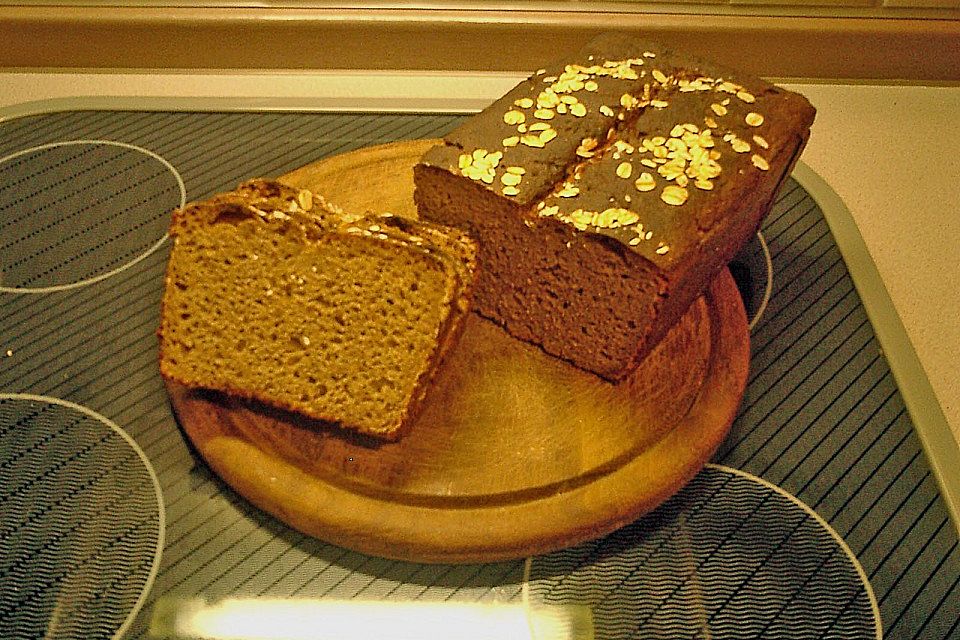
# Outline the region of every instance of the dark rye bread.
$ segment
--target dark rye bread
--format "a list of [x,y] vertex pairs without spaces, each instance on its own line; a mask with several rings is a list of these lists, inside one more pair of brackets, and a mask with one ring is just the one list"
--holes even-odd
[[805,98],[760,80],[670,51],[658,44],[611,33],[591,42],[580,51],[536,73],[445,137],[444,143],[427,152],[415,169],[415,198],[421,218],[463,228],[479,241],[475,310],[505,327],[509,333],[609,380],[622,379],[649,352],[756,230],[804,146],[816,111]]
[[254,180],[235,190],[175,211],[170,230],[174,245],[168,266],[159,331],[161,373],[165,378],[192,388],[211,389],[330,422],[379,439],[397,440],[414,416],[442,356],[455,339],[467,309],[475,258],[475,245],[459,231],[389,215],[365,216],[343,214],[312,193],[271,181]]

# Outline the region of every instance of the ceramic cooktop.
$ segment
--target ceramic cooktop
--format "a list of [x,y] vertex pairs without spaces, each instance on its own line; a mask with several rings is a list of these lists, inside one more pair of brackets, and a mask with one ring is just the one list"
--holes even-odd
[[389,141],[440,136],[461,121],[462,114],[137,111],[63,110],[0,122],[0,636],[5,638],[150,637],[149,626],[171,601],[297,598],[329,600],[586,603],[593,611],[597,637],[735,637],[950,638],[960,634],[953,603],[960,597],[960,548],[939,486],[819,203],[799,180],[788,181],[756,240],[731,265],[751,321],[751,373],[740,413],[715,459],[686,488],[657,510],[605,538],[543,557],[480,565],[421,565],[365,556],[300,534],[248,504],[217,479],[191,449],[172,412],[156,364],[158,308],[170,243],[165,233],[171,209],[254,177],[279,175],[326,156]]

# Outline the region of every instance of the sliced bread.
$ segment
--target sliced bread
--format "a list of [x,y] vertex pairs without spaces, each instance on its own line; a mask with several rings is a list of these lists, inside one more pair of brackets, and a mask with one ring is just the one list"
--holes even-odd
[[412,420],[443,354],[453,342],[467,310],[476,250],[471,240],[460,232],[442,226],[385,215],[352,216],[330,206],[318,195],[273,181],[257,180],[242,184],[237,190],[176,210],[170,230],[174,245],[168,266],[159,331],[161,375],[187,387],[210,389],[333,423],[380,439],[397,440]]

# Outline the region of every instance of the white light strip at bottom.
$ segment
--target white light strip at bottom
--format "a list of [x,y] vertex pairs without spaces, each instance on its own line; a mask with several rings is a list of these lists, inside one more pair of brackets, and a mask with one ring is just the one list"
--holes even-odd
[[488,604],[445,602],[396,602],[329,600],[302,598],[232,598],[209,604],[202,599],[184,600],[161,600],[155,609],[150,631],[152,637],[175,638],[199,638],[210,640],[422,640],[453,638],[460,640],[593,640],[593,624],[590,609],[584,606],[527,607],[519,604]]

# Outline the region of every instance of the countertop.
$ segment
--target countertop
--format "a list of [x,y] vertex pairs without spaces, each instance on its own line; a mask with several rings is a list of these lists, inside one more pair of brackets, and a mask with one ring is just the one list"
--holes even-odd
[[[937,406],[913,404],[906,398],[912,412],[941,410],[955,441],[960,442],[960,302],[960,158],[956,122],[960,113],[960,86],[877,85],[793,80],[779,83],[805,94],[818,109],[817,121],[801,161],[826,180],[847,207],[860,233],[868,257],[874,264],[896,314],[873,324],[902,325],[903,344],[893,345],[899,328],[876,329],[883,348],[912,350],[929,383]],[[172,104],[190,105],[199,98],[220,108],[369,108],[479,109],[510,88],[519,79],[518,75],[489,73],[478,74],[323,72],[278,70],[250,72],[48,72],[0,72],[4,91],[0,98],[0,108],[8,116],[69,107],[73,98],[84,97],[90,105],[105,97],[122,106],[160,108]],[[901,388],[912,383],[910,370],[893,368]]]

